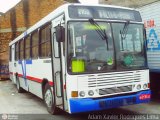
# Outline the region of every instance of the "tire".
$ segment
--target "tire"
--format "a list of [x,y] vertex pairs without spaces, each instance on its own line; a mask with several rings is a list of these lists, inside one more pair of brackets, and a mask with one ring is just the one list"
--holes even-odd
[[24,91],[21,87],[20,84],[19,79],[20,78],[16,77],[16,85],[18,92],[18,93],[22,93]]
[[47,111],[51,114],[58,114],[58,108],[56,106],[54,100],[55,102],[55,95],[54,97],[51,89],[48,83],[45,85],[45,86],[43,98],[44,100],[44,102],[47,108]]

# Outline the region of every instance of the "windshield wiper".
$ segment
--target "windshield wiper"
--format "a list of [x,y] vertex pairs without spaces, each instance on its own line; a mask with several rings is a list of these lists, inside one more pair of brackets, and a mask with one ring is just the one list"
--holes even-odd
[[121,38],[122,51],[123,50],[124,50],[123,40],[127,38],[126,37],[128,31],[128,27],[130,23],[130,22],[131,21],[127,20],[124,25],[123,30],[120,30]]
[[98,33],[102,40],[106,40],[107,48],[107,50],[109,50],[108,43],[108,37],[106,33],[105,28],[104,30],[100,27],[98,23],[91,18],[90,20],[89,18],[89,22],[97,28],[98,29],[95,29],[97,33]]

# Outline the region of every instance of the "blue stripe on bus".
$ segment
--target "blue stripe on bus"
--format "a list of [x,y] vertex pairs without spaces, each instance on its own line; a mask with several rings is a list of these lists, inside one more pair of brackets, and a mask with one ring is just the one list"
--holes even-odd
[[[32,64],[32,60],[25,60],[26,62],[26,64]],[[22,60],[20,60],[19,59],[18,64],[22,64]]]
[[104,98],[95,99],[89,98],[72,98],[68,101],[70,101],[70,112],[73,113],[85,112],[92,111],[103,110],[112,108],[116,108],[122,106],[135,104],[144,103],[148,103],[150,100],[150,98],[146,99],[140,100],[140,95],[148,94],[149,95],[151,94],[150,90],[145,90],[147,91],[142,91],[137,93],[133,95],[119,96],[118,97]]
[[[25,61],[20,60],[19,59],[18,64],[21,64],[23,77],[25,84],[25,86],[29,85],[27,84],[26,73],[26,64],[32,64],[32,60],[23,60]],[[24,62],[24,63],[23,64],[23,62]]]

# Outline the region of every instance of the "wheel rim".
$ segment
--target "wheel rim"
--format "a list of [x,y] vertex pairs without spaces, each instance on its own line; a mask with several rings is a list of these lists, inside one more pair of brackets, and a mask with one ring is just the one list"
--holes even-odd
[[48,107],[51,107],[52,105],[52,94],[50,90],[48,89],[45,94],[45,102]]

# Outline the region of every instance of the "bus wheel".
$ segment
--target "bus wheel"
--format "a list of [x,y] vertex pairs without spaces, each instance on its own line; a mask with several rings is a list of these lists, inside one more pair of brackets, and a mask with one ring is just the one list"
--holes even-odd
[[18,92],[18,93],[22,93],[23,91],[23,90],[20,86],[19,78],[17,76],[16,78],[16,84]]
[[55,104],[54,99],[55,96],[54,96],[50,87],[48,83],[47,85],[46,83],[44,93],[44,98],[43,96],[45,104],[49,113],[52,114],[57,114],[58,112],[57,108]]

